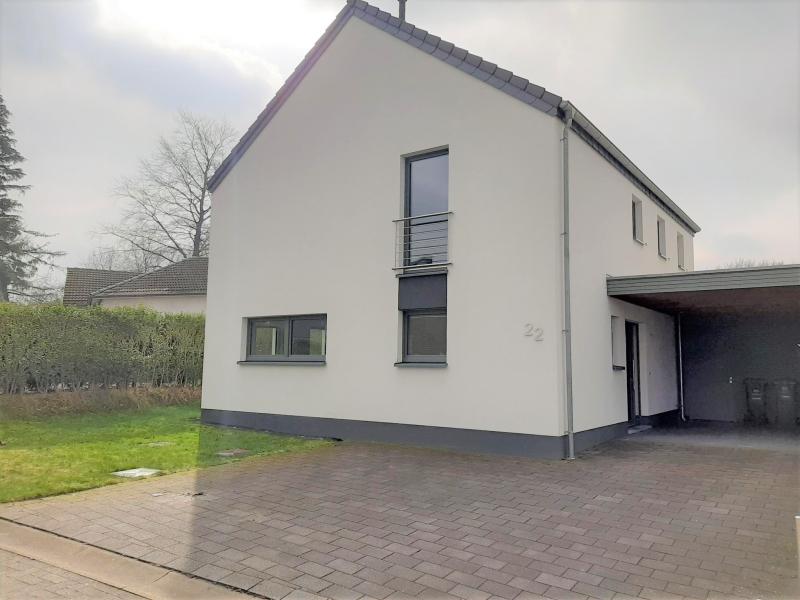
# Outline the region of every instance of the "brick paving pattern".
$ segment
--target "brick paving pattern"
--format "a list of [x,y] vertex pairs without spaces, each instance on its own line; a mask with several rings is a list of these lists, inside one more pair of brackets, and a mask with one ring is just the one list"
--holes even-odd
[[0,597],[4,600],[59,599],[137,600],[141,597],[56,567],[2,550],[0,550]]
[[573,462],[462,454],[394,446],[347,443],[307,453],[264,458],[53,498],[0,506],[0,515],[140,559],[241,588],[271,598],[395,599],[403,598],[471,600],[549,598],[646,599],[799,598],[793,518],[800,507],[800,454],[756,449],[702,447],[634,439],[610,443]]

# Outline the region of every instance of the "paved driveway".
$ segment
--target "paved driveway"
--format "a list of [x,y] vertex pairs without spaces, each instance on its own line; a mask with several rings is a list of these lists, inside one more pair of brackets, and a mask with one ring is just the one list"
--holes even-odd
[[800,507],[800,456],[790,452],[698,446],[639,436],[609,444],[572,462],[471,455],[369,444],[343,444],[305,454],[273,457],[37,501],[0,506],[0,516],[272,598],[302,599],[313,593],[330,598],[517,598],[733,598],[798,597],[793,517]]

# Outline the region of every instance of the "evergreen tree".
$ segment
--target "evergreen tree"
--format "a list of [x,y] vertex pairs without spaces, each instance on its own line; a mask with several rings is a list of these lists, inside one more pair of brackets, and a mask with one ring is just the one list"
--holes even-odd
[[51,265],[51,259],[62,254],[48,249],[42,239],[48,236],[26,229],[19,214],[22,204],[14,196],[20,196],[30,187],[20,183],[25,173],[19,165],[25,160],[15,147],[16,141],[9,124],[10,113],[5,105],[2,95],[0,95],[0,302],[6,302],[13,298],[34,298],[47,290],[34,284],[32,280],[40,266]]

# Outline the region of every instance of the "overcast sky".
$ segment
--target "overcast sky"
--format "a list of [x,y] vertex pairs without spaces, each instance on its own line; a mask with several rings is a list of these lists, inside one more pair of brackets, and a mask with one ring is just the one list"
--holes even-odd
[[[666,2],[408,0],[407,20],[517,73],[572,101],[704,229],[695,239],[696,268],[713,268],[738,258],[800,260],[800,2]],[[226,120],[243,132],[327,26],[344,2],[336,0],[69,0],[0,0],[0,91],[5,97],[32,189],[25,198],[25,217],[30,227],[53,234],[52,246],[67,251],[60,264],[79,267],[102,241],[91,234],[119,215],[121,203],[111,192],[117,179],[135,172],[138,160],[151,152],[159,135],[170,132],[176,110],[184,109]],[[396,0],[375,0],[377,6],[396,13]]]

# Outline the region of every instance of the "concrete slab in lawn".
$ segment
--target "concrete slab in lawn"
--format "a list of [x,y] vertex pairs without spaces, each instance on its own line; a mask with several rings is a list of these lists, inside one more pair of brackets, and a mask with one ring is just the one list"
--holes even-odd
[[136,468],[115,472],[112,473],[112,474],[119,477],[130,478],[140,478],[153,476],[157,474],[161,473],[161,471],[156,469],[148,468]]
[[215,453],[219,456],[224,457],[239,457],[247,455],[251,452],[247,449],[237,448],[234,449],[225,450]]

